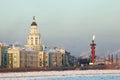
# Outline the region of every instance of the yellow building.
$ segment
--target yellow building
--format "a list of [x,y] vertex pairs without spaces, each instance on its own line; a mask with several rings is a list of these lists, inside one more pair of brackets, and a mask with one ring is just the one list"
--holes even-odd
[[44,52],[44,59],[43,63],[44,67],[50,67],[50,64],[49,66],[50,63],[50,59],[49,61],[50,56],[49,58],[49,52]]
[[20,66],[20,51],[17,47],[16,49],[13,45],[13,47],[8,49],[8,63],[7,67],[10,68],[19,68]]
[[45,56],[43,51],[39,51],[41,52],[38,52],[38,67],[44,67],[44,63],[45,65],[44,60],[44,56]]
[[1,43],[0,44],[0,67],[5,68],[7,67],[8,60],[7,59],[7,55],[8,45]]
[[60,67],[63,65],[62,62],[62,54],[59,52],[55,53],[57,54],[57,66]]

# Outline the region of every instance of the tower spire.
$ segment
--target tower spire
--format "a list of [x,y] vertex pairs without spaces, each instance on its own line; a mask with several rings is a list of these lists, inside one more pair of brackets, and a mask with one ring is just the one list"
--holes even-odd
[[35,16],[33,16],[33,20],[31,26],[37,26],[35,19]]
[[33,16],[33,20],[35,20],[35,16]]

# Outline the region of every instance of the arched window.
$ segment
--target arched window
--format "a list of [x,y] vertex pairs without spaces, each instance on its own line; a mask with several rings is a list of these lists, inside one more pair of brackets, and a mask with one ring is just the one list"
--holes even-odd
[[38,43],[38,38],[36,36],[35,41],[36,46]]
[[33,37],[31,37],[31,45],[33,45]]

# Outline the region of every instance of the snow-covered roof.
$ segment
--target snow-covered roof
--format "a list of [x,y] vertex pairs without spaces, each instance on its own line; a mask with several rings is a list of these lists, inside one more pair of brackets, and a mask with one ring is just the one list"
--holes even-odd
[[8,44],[0,42],[0,45],[4,46],[8,46]]
[[20,45],[14,45],[13,43],[12,47],[11,45],[9,49],[16,49],[22,51],[34,52],[32,51],[36,52],[38,51],[32,50],[34,49],[24,47]]
[[46,47],[44,50],[44,52],[49,52],[53,53],[57,52],[61,52],[61,50],[65,50],[60,48],[54,47],[50,48],[52,47]]

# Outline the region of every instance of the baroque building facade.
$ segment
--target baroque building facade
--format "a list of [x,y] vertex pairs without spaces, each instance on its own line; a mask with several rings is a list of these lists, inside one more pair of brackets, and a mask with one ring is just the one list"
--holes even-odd
[[37,24],[34,16],[33,19],[31,26],[30,31],[28,34],[27,41],[27,45],[26,45],[23,47],[19,46],[21,45],[15,46],[17,45],[9,46],[2,46],[0,43],[0,66],[2,66],[4,68],[45,68],[43,67],[47,68],[60,67],[66,66],[69,66],[69,57],[70,53],[69,53],[65,50],[60,48],[54,47],[46,47],[41,44],[41,36],[39,32],[38,31]]
[[43,49],[43,47],[41,43],[41,38],[40,33],[39,33],[37,28],[37,24],[35,20],[35,17],[33,17],[33,20],[31,26],[29,34],[28,32],[27,45],[24,45],[28,48],[30,48],[34,50],[42,51]]

